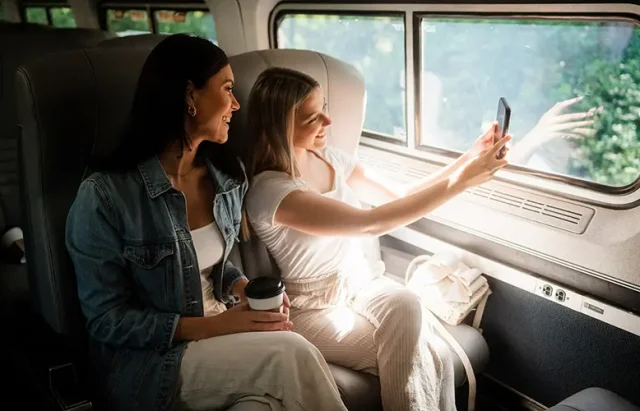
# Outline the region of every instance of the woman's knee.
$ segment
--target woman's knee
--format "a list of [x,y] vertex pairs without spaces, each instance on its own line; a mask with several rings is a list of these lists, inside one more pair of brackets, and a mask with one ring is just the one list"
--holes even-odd
[[310,355],[315,356],[321,355],[318,349],[311,343],[301,335],[295,332],[285,331],[275,332],[272,339],[272,343],[280,347],[283,352],[292,354],[296,356],[306,356]]
[[393,311],[394,311],[397,316],[401,316],[409,320],[415,320],[420,324],[422,317],[422,307],[419,296],[411,290],[404,288],[395,290],[390,296],[389,303]]

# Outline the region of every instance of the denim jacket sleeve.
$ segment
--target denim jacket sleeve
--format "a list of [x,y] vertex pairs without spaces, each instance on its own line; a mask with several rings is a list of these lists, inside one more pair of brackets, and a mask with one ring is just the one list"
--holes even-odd
[[227,260],[223,269],[222,285],[222,289],[225,290],[225,297],[231,297],[233,286],[240,280],[247,277],[241,272],[241,270],[234,266],[231,261]]
[[95,180],[87,179],[82,183],[68,216],[66,230],[66,245],[74,266],[77,279],[77,286],[82,310],[87,320],[87,329],[92,337],[104,343],[133,348],[156,349],[166,349],[171,346],[179,318],[178,314],[160,312],[153,308],[130,304],[134,287],[126,271],[127,264],[123,256],[123,248],[121,236],[114,224],[115,211],[107,200],[107,196]]

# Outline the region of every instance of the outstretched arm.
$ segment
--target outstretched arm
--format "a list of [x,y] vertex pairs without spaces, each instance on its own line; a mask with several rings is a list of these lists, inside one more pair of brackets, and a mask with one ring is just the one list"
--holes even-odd
[[510,138],[505,138],[485,152],[471,160],[450,176],[426,186],[407,196],[393,200],[373,209],[360,209],[311,191],[296,190],[289,193],[281,200],[274,214],[274,222],[309,234],[325,236],[368,235],[379,236],[418,220],[469,187],[481,184],[490,179],[496,171],[507,164],[507,160],[496,160],[496,152],[508,142]]

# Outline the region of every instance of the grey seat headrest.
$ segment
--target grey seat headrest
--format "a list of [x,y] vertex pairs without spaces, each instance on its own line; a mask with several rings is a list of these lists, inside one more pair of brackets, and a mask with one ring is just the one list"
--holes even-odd
[[116,47],[134,47],[153,48],[164,39],[169,36],[165,35],[155,34],[141,34],[139,35],[134,35],[114,38],[103,41],[97,45],[100,47],[105,47],[109,48]]

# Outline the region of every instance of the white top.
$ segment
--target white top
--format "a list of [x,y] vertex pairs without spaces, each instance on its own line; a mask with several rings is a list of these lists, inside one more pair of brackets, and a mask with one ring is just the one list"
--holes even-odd
[[200,275],[202,288],[204,316],[209,316],[217,313],[219,308],[218,300],[215,300],[213,292],[213,281],[210,277],[211,272],[214,265],[221,261],[224,252],[225,242],[215,221],[205,226],[191,231],[192,238],[196,252],[197,259],[200,270]]
[[[279,266],[283,280],[287,281],[322,277],[341,271],[345,272],[366,274],[370,272],[369,266],[365,258],[361,239],[353,236],[322,236],[310,235],[282,225],[274,223],[275,213],[280,203],[287,195],[296,190],[312,190],[302,179],[294,179],[286,173],[273,171],[265,171],[256,176],[245,199],[250,223],[258,236],[265,244]],[[356,158],[336,148],[328,147],[316,152],[322,157],[335,169],[335,178],[332,190],[321,195],[361,208],[361,204],[353,190],[347,184],[347,180],[356,165]]]

